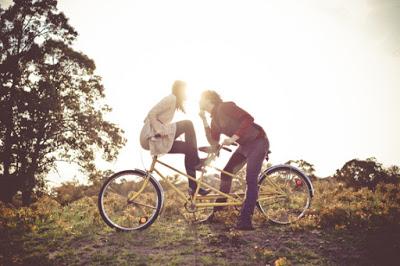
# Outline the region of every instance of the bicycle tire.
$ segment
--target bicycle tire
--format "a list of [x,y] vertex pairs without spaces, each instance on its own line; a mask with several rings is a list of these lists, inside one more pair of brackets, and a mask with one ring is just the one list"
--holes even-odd
[[100,214],[105,223],[110,227],[119,231],[126,231],[143,230],[147,228],[155,222],[161,211],[163,206],[164,200],[163,190],[161,186],[157,180],[152,176],[148,176],[149,180],[147,186],[151,185],[154,189],[157,196],[155,210],[153,214],[149,218],[146,222],[136,227],[131,227],[131,228],[119,225],[110,218],[105,209],[104,204],[104,195],[109,185],[116,179],[122,176],[129,175],[135,175],[142,178],[146,178],[148,174],[147,172],[137,169],[133,170],[126,170],[118,172],[109,177],[106,181],[102,186],[98,198],[98,206]]

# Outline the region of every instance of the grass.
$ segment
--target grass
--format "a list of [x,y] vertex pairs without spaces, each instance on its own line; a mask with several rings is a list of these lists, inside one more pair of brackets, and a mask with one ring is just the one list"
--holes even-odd
[[143,231],[124,233],[117,232],[107,227],[98,214],[95,198],[86,197],[65,206],[48,197],[43,198],[29,208],[14,208],[5,204],[0,204],[0,265],[380,265],[395,265],[399,258],[399,220],[398,199],[400,195],[398,187],[389,186],[373,193],[367,191],[353,192],[334,182],[328,181],[317,181],[315,185],[316,193],[312,208],[306,217],[293,225],[283,226],[262,222],[257,219],[255,232],[242,232],[231,229],[236,218],[233,211],[226,214],[220,224],[206,225],[197,225],[188,223],[174,211],[174,205],[168,205],[167,211],[149,228]]

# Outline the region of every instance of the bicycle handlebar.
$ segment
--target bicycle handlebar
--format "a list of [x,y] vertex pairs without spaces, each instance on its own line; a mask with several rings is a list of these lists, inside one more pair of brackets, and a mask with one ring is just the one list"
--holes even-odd
[[[222,149],[228,151],[228,152],[232,152],[232,149],[229,148],[225,145],[219,144],[217,145],[211,146],[199,147],[199,150],[206,153],[211,154],[215,154],[213,155],[219,156],[219,154]],[[234,144],[232,145],[236,146],[238,145]]]
[[[223,149],[229,152],[232,152],[232,149],[229,148],[225,145],[219,144],[217,149],[216,152],[217,153],[219,153],[220,150]],[[233,144],[230,145],[232,146],[238,146],[238,145],[237,143],[233,143]]]
[[221,145],[223,147],[221,148],[229,152],[232,152],[232,150],[226,147]]

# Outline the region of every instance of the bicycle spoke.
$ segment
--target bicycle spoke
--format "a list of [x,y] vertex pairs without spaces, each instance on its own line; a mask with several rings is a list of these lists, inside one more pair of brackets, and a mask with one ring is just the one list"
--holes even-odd
[[277,184],[270,179],[268,178],[266,178],[267,182],[273,186],[281,192],[281,193],[285,193]]
[[259,186],[260,190],[259,194],[258,205],[262,213],[270,220],[276,223],[283,224],[290,223],[298,219],[303,215],[305,210],[309,207],[310,195],[309,187],[305,185],[305,182],[303,177],[299,171],[288,165],[282,165],[282,166],[275,168],[269,173],[261,179]]
[[151,206],[146,204],[135,201],[128,201],[128,204],[135,204],[146,207],[153,209],[157,209],[156,208],[155,206]]
[[287,196],[283,195],[279,195],[279,196],[263,197],[265,198],[259,197],[258,201],[269,200],[278,200],[287,199]]
[[270,192],[272,194],[282,195],[286,195],[287,194],[282,191],[279,191],[275,190],[272,188],[270,187],[272,186],[260,186],[259,189],[260,192],[261,190],[265,189],[264,193]]
[[290,180],[291,182],[290,176],[291,178],[291,174],[290,171],[286,177],[285,183],[284,187],[287,187],[287,185],[289,182]]
[[[149,182],[149,177],[141,172],[133,171],[122,171],[111,176],[102,187],[99,197],[99,205],[100,213],[105,222],[111,227],[126,231],[142,229],[152,224],[158,215],[161,209],[161,196],[160,189],[154,181]],[[147,179],[147,183],[142,183]],[[140,194],[136,193],[140,190]],[[134,195],[134,199],[128,199],[133,197]]]

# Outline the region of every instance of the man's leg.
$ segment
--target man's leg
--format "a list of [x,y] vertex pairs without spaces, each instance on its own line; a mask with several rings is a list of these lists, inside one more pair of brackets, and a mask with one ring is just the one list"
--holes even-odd
[[[223,170],[230,173],[235,174],[241,169],[242,169],[246,162],[246,158],[241,154],[237,152],[235,152],[231,157],[226,165]],[[230,193],[232,181],[232,177],[227,174],[221,172],[220,191],[226,193],[226,194]],[[223,206],[216,206],[215,208],[214,206],[214,211],[219,211],[223,209]],[[219,198],[215,201],[218,202],[226,202],[227,198]]]
[[241,211],[238,223],[238,229],[252,229],[252,217],[258,196],[258,179],[266,153],[269,147],[267,139],[260,139],[254,146],[249,153],[247,159],[246,180],[247,184],[246,197],[243,205]]
[[[241,169],[242,169],[246,162],[246,158],[241,154],[236,151],[235,152],[231,157],[226,165],[223,170],[230,173],[235,174]],[[227,194],[230,193],[231,186],[232,182],[232,177],[226,174],[222,173],[221,172],[221,177],[220,186],[219,190]],[[215,213],[219,212],[220,211],[225,207],[223,206],[215,206],[213,209],[213,213],[202,222],[209,223],[219,222],[217,221],[219,220],[215,220]],[[228,200],[225,198],[219,198],[215,201],[221,203],[221,202],[225,202]]]

